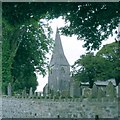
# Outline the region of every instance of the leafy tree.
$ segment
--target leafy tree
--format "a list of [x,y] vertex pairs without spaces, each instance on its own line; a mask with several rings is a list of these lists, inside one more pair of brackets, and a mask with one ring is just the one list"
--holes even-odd
[[[28,33],[27,31],[27,27],[33,23],[36,23],[41,19],[52,19],[60,17],[58,16],[63,16],[67,24],[66,25],[62,30],[62,32],[66,35],[72,35],[74,34],[78,36],[78,39],[82,39],[86,42],[85,43],[84,47],[87,47],[87,49],[98,49],[100,45],[102,40],[106,39],[111,33],[112,36],[112,30],[116,28],[119,22],[120,12],[120,8],[119,10],[120,3],[85,3],[81,3],[77,2],[71,3],[44,3],[46,2],[40,3],[33,2],[23,3],[19,3],[15,2],[11,3],[5,2],[7,3],[3,3],[2,7],[3,19],[3,52],[4,50],[3,58],[7,61],[3,61],[3,84],[13,81],[14,69],[16,69],[14,64],[20,62],[16,62],[13,60],[17,60],[18,55],[17,55],[22,47],[23,42],[20,42],[25,40]],[[48,52],[47,49],[51,43],[51,41],[49,45],[49,42],[45,43],[42,41],[44,41],[41,36],[41,43],[45,44],[42,44],[41,45],[44,52],[44,48]],[[40,73],[44,74],[44,70],[45,66],[41,69],[40,64],[43,62],[39,62],[41,63],[36,67],[42,72]],[[40,57],[43,54],[41,61],[45,60],[44,54],[45,56],[46,52],[39,53]],[[49,39],[49,34],[47,37],[44,33],[44,31],[40,28],[42,32],[41,35],[44,35]],[[31,33],[31,37],[33,35],[33,31],[36,31],[35,27],[34,28]],[[45,45],[46,43],[48,47],[44,47]],[[41,26],[44,26],[44,22],[43,25],[41,22]],[[33,49],[27,49],[28,50],[27,52]],[[49,32],[51,30],[47,27]],[[23,63],[21,61],[21,67]],[[37,26],[35,24],[32,26]],[[12,75],[11,72],[11,68],[12,70]],[[29,46],[28,44],[25,46]],[[36,46],[39,45],[38,43]],[[37,42],[32,42],[35,43]],[[15,77],[17,80],[16,76]],[[9,82],[4,82],[7,81]]]
[[[48,26],[48,24],[44,24],[44,23],[37,21],[31,17],[28,19],[28,22],[26,18],[27,16],[23,16],[23,19],[15,19],[15,17],[17,17],[17,14],[25,15],[24,10],[20,12],[15,9],[16,12],[15,13],[11,13],[11,18],[10,17],[8,14],[9,13],[9,10],[13,10],[14,8],[17,8],[15,6],[17,4],[19,7],[22,5],[25,7],[23,3],[6,3],[3,5],[3,61],[2,61],[2,64],[3,64],[3,90],[5,94],[6,91],[5,92],[6,88],[9,82],[11,82],[15,91],[18,91],[19,89],[24,89],[26,87],[27,88],[27,92],[30,87],[33,87],[33,90],[35,90],[37,85],[37,78],[36,78],[35,72],[39,72],[40,74],[43,74],[43,76],[46,74],[46,70],[45,69],[47,68],[47,59],[45,55],[49,52],[52,46],[52,39],[50,38],[50,32],[51,32],[50,27]],[[25,17],[26,21],[22,21],[24,18]],[[21,20],[22,22],[19,22],[19,20]],[[45,30],[47,33],[45,33]],[[13,21],[11,21],[13,19]]]
[[[105,40],[109,35],[113,35],[113,34],[112,30],[115,29],[120,21],[120,11],[119,6],[120,8],[120,2],[110,2],[112,3],[104,2],[99,3],[93,2],[83,2],[85,3],[79,2],[71,2],[73,3],[67,2],[65,3],[61,2],[51,3],[47,3],[43,2],[43,3],[30,2],[28,3],[4,3],[3,6],[3,10],[5,18],[9,20],[10,23],[14,25],[20,23],[22,23],[29,20],[31,18],[38,20],[41,18],[52,19],[60,17],[58,16],[63,16],[64,20],[65,18],[66,24],[64,28],[63,26],[62,32],[66,35],[73,35],[73,34],[78,36],[78,39],[82,39],[85,41],[85,45],[83,45],[89,49],[98,49],[101,44],[101,41]],[[13,19],[14,17],[14,21]]]
[[[83,39],[85,43],[84,46],[88,49],[86,50],[99,49],[101,42],[109,37],[109,35],[113,35],[113,29],[116,29],[116,26],[117,28],[120,21],[120,11],[119,6],[120,8],[120,2],[112,3],[104,3],[106,2],[98,3],[87,3],[89,2],[82,3],[76,2],[78,3],[64,3],[64,5],[61,3],[58,4],[57,7],[55,7],[53,6],[52,12],[53,10],[53,17],[58,17],[60,14],[65,19],[66,23],[66,24],[61,30],[63,34],[72,36],[73,35],[77,35],[79,40]],[[120,78],[119,76],[120,72],[120,60],[119,62],[120,54],[119,56],[120,49],[120,41],[118,41],[118,54],[115,56],[118,56],[117,59],[117,66],[118,66],[116,70],[117,82]],[[108,64],[107,68],[108,67],[111,65],[107,62]],[[59,11],[56,10],[59,9]],[[62,11],[64,12],[61,12]]]
[[118,68],[119,68],[119,66],[118,59],[119,61],[118,57],[119,57],[117,53],[118,51],[118,44],[115,42],[113,42],[113,43],[105,45],[104,45],[102,49],[98,51],[98,54],[97,52],[96,57],[99,57],[100,56],[106,59],[107,62],[109,62],[109,65],[105,67],[107,68],[106,71],[103,71],[106,73],[106,77],[109,78],[115,78],[116,82],[116,85],[118,85],[120,81],[119,81],[118,77],[119,79],[120,76],[118,72],[120,72]]
[[[98,79],[99,75],[104,68],[102,65],[102,68],[100,63],[104,61],[101,60],[101,58],[96,58],[93,53],[87,53],[87,54],[80,56],[80,60],[79,58],[72,67],[74,68],[73,71],[73,76],[72,76],[74,79],[79,80],[85,82],[89,82],[90,88],[92,87],[94,82],[96,79],[97,77]],[[77,68],[77,72],[76,70]]]
[[3,32],[3,36],[2,51],[2,86],[4,93],[6,89],[6,85],[7,86],[9,82],[11,82],[12,77],[11,74],[11,68],[12,62],[13,56],[12,58],[13,52],[11,51],[10,42],[8,38],[10,38],[10,34],[13,29],[13,28],[7,21],[3,19],[3,26],[2,24],[3,30],[2,28]]
[[[119,6],[120,8],[120,2],[112,3],[105,3],[107,2],[97,3],[85,2],[83,3],[79,2],[76,2],[72,3],[64,3],[64,6],[63,3],[56,5],[58,7],[54,7],[53,10],[53,16],[57,18],[58,14],[62,15],[66,22],[66,24],[62,29],[63,34],[72,36],[73,34],[78,36],[78,39],[82,39],[85,41],[84,48],[85,46],[88,50],[91,49],[98,49],[100,46],[102,41],[108,38],[109,35],[113,35],[113,28],[114,30],[117,26],[118,28],[118,24],[120,21],[120,11]],[[59,8],[59,12],[58,10]]]
[[85,82],[89,82],[90,83],[90,87],[92,87],[94,81],[99,80],[107,80],[113,78],[115,78],[116,82],[116,85],[118,85],[120,81],[119,80],[117,81],[116,77],[118,77],[117,75],[120,75],[118,74],[116,75],[116,71],[119,71],[115,69],[117,69],[118,61],[117,62],[118,58],[116,57],[118,57],[116,53],[117,51],[117,47],[118,49],[117,43],[113,42],[113,43],[102,46],[104,47],[100,50],[99,50],[95,56],[94,55],[93,53],[88,53],[84,55],[81,56],[80,59],[77,60],[72,67],[73,67],[73,75],[72,77],[77,80]]

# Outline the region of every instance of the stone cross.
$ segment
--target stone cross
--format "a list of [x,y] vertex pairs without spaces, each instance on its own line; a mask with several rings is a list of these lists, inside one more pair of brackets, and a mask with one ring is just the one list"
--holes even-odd
[[11,83],[9,83],[7,88],[8,96],[11,97],[12,95],[12,90]]

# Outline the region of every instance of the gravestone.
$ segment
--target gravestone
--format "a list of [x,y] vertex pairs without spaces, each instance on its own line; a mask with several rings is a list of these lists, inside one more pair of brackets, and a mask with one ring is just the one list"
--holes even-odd
[[9,83],[7,88],[8,96],[11,97],[12,95],[12,88],[10,83]]
[[48,84],[46,84],[43,89],[43,96],[47,98],[49,93]]
[[49,90],[49,94],[51,100],[52,98],[53,100],[54,92],[53,90]]
[[105,97],[105,93],[101,87],[99,87],[98,90],[98,96],[97,94],[98,99],[100,99],[104,97]]
[[110,81],[107,86],[106,89],[106,96],[112,98],[114,98],[116,96],[116,92],[115,87],[114,87],[112,82]]
[[119,82],[118,89],[118,97],[120,97],[120,84]]
[[37,92],[37,98],[40,99],[41,97],[41,93],[39,92]]
[[118,116],[120,120],[120,84],[119,82],[118,89],[118,109],[119,107],[118,112]]
[[32,87],[30,87],[29,94],[29,98],[32,98],[33,96],[33,92]]
[[90,97],[95,98],[97,98],[98,92],[98,86],[97,88],[96,84],[94,84],[92,90],[92,96]]
[[80,97],[82,94],[82,90],[80,86],[80,83],[75,81],[74,80],[71,84],[70,91],[70,97]]
[[60,95],[60,91],[58,89],[56,93],[55,91],[55,98],[58,99]]
[[64,98],[70,97],[69,96],[69,91],[64,90],[61,92],[61,96]]
[[38,97],[37,96],[35,90],[34,93],[34,98]]
[[89,98],[91,95],[91,89],[87,87],[86,87],[82,89],[84,90],[83,91],[82,96],[85,98]]
[[27,98],[26,87],[22,92],[22,98]]

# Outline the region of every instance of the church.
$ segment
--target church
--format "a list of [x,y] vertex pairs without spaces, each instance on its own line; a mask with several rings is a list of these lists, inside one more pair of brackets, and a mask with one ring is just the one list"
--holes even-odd
[[[86,92],[84,91],[87,91],[87,95],[89,92],[92,93],[92,88],[91,90],[89,87],[89,83],[87,82],[74,81],[70,76],[70,66],[65,56],[61,41],[61,39],[57,28],[55,39],[55,42],[52,56],[50,62],[49,67],[48,78],[48,82],[43,89],[43,96],[46,97],[53,98],[53,96],[57,98],[60,97],[64,97],[62,98],[69,97],[75,97],[77,98],[81,96],[85,96]],[[106,92],[106,86],[109,86],[109,84],[113,87],[115,87],[115,80],[113,79],[109,79],[111,80],[103,81],[95,81],[94,85],[96,89],[96,90],[93,90],[93,91],[97,91],[99,87],[100,90],[102,88],[104,93],[105,90]]]
[[54,47],[52,56],[50,62],[49,66],[48,81],[48,85],[47,83],[43,90],[46,97],[47,94],[58,94],[62,96],[69,96],[70,86],[70,66],[65,56],[62,45],[60,36],[57,28],[56,34]]

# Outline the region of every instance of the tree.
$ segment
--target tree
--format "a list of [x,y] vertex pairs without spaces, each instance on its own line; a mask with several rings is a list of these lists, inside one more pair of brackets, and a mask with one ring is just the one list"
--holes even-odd
[[118,51],[118,44],[116,42],[112,42],[114,43],[108,44],[103,46],[102,49],[97,52],[96,57],[99,57],[100,56],[106,59],[107,62],[109,62],[109,66],[105,66],[107,67],[107,70],[104,72],[107,72],[106,76],[108,77],[106,78],[115,78],[116,82],[116,85],[118,85],[120,81],[118,78],[120,77],[119,72],[118,74],[119,69],[118,71],[119,66],[118,61],[119,60],[118,57],[119,57],[117,53]]
[[[65,18],[66,24],[64,28],[63,26],[62,32],[66,35],[73,35],[73,34],[78,36],[78,39],[82,39],[85,41],[85,45],[83,45],[89,49],[98,49],[101,44],[101,40],[102,41],[108,38],[109,35],[113,35],[113,29],[115,29],[120,21],[120,11],[119,6],[120,8],[120,2],[114,2],[110,3],[106,2],[99,3],[93,2],[83,2],[85,3],[79,2],[75,2],[69,3],[71,2],[64,3],[60,2],[52,3],[44,3],[46,2],[40,3],[30,2],[28,3],[4,3],[3,6],[3,10],[5,18],[9,20],[10,23],[14,25],[18,23],[24,23],[27,19],[27,21],[31,18],[38,20],[41,18],[52,19],[60,17],[58,16],[63,16],[64,20]],[[14,17],[14,21],[13,19]]]
[[[88,50],[91,49],[98,49],[100,46],[102,41],[108,38],[109,35],[113,35],[113,28],[114,30],[117,26],[118,28],[118,24],[120,21],[120,11],[119,6],[120,8],[120,2],[112,3],[104,3],[106,2],[98,3],[87,3],[89,2],[82,3],[77,2],[75,3],[64,3],[64,6],[62,3],[57,6],[58,7],[53,8],[53,14],[56,13],[56,14],[52,16],[56,17],[59,14],[61,14],[65,20],[66,22],[66,24],[62,29],[63,34],[72,36],[73,34],[78,36],[78,39],[82,39],[85,41],[84,48],[85,46]],[[59,11],[56,10],[59,9]],[[62,11],[64,12],[61,12]]]
[[[15,91],[19,91],[19,89],[23,89],[26,87],[28,92],[29,87],[33,87],[33,90],[35,90],[37,85],[37,79],[35,73],[36,72],[38,72],[44,76],[46,73],[47,64],[47,59],[45,55],[51,50],[52,44],[52,40],[50,36],[50,28],[48,25],[35,20],[30,17],[27,22],[27,16],[24,16],[25,15],[24,10],[20,12],[19,11],[15,9],[15,11],[17,12],[9,14],[14,17],[12,17],[8,16],[9,10],[14,10],[16,4],[19,8],[22,4],[25,7],[23,3],[11,3],[7,3],[3,5],[3,53],[3,62],[2,60],[3,68],[3,90],[5,94],[6,92],[6,88],[9,82],[11,82]],[[19,20],[14,18],[17,17],[17,14],[23,14],[23,19],[19,19]],[[22,21],[23,20],[26,19],[26,21],[20,22],[18,20]],[[11,21],[11,17],[12,18],[13,21]],[[47,33],[44,32],[47,31]]]
[[[15,58],[18,52],[20,44],[22,44],[21,40],[24,40],[20,38],[22,38],[26,39],[26,37],[24,38],[28,33],[26,28],[33,23],[37,23],[40,19],[44,19],[44,18],[49,20],[52,19],[60,17],[58,16],[63,16],[67,24],[66,25],[62,30],[62,32],[66,35],[72,35],[74,34],[78,36],[78,39],[82,39],[86,42],[85,43],[84,47],[87,47],[87,49],[98,49],[101,43],[101,41],[108,37],[111,33],[112,36],[112,30],[116,28],[119,22],[120,12],[120,11],[119,7],[120,3],[78,3],[48,3],[42,2],[44,3],[27,2],[29,3],[18,3],[16,2],[10,3],[6,2],[8,3],[3,3],[3,11],[2,9],[3,17],[3,38],[4,36],[3,45],[3,52],[4,50],[3,59],[5,56],[6,63],[4,60],[3,65],[3,84],[6,83],[5,81],[11,82],[13,78],[12,78],[14,71],[11,76],[11,70],[14,62],[14,58]],[[47,47],[44,47],[45,45],[44,40],[42,39],[41,43],[44,43],[40,45],[44,46],[40,49],[46,50],[51,44],[47,43]],[[42,53],[38,55],[42,55],[43,54],[41,61],[43,61],[45,57],[43,56],[47,53],[42,52]],[[40,64],[38,68],[44,75],[44,70],[40,68]],[[49,38],[49,34],[48,36],[45,35],[43,29],[40,28],[43,32],[40,34],[44,34],[47,38]],[[47,27],[49,32],[51,30]],[[41,23],[41,26],[45,25],[43,24]],[[33,29],[33,31],[36,30],[37,29]],[[33,35],[31,31],[31,36]],[[8,67],[7,69],[6,71],[6,67]],[[9,47],[4,47],[7,46]]]
[[[80,56],[80,60],[79,58],[72,67],[73,67],[75,71],[73,71],[73,78],[77,80],[84,81],[84,82],[87,81],[89,82],[90,88],[93,86],[95,75],[96,77],[96,72],[95,68],[96,70],[95,65],[96,63],[95,58],[93,54],[94,53],[88,53],[85,55]],[[78,69],[76,72],[77,67]]]
[[117,43],[113,42],[114,43],[108,44],[103,46],[101,50],[100,49],[94,57],[94,54],[92,53],[88,53],[79,57],[81,58],[77,60],[72,67],[73,67],[73,78],[77,80],[85,82],[89,82],[90,83],[90,87],[92,87],[94,81],[99,80],[105,80],[103,81],[113,78],[115,78],[116,82],[116,85],[118,85],[120,81],[118,80],[117,82],[116,78],[117,76],[116,74],[117,64],[118,66],[117,61],[118,63],[117,58],[118,60],[117,56],[116,51],[117,53]]
[[100,58],[96,58],[93,53],[87,53],[87,54],[80,56],[80,60],[79,58],[72,67],[74,68],[73,71],[72,77],[77,80],[80,81],[85,82],[89,82],[89,86],[91,89],[94,83],[95,80],[96,82],[96,79],[100,77],[100,74],[103,70],[104,69],[103,66],[101,67],[100,61],[102,64],[103,60],[102,62]]

